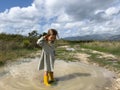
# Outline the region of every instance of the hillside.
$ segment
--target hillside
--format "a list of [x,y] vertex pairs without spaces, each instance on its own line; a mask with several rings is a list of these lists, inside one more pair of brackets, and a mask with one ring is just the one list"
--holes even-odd
[[82,36],[68,37],[62,38],[65,40],[72,40],[70,41],[77,40],[75,41],[83,40],[81,41],[88,40],[97,40],[101,41],[108,40],[114,40],[112,41],[117,40],[119,41],[120,39],[120,35],[116,35],[106,34],[94,34],[92,35],[88,35]]

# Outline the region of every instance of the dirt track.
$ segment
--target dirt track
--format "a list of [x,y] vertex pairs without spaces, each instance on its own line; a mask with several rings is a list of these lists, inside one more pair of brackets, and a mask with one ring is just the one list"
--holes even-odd
[[35,58],[31,59],[27,58],[25,59],[23,59],[18,62],[15,62],[11,64],[9,64],[4,67],[0,69],[0,90],[109,90],[109,86],[111,85],[113,78],[114,76],[115,78],[115,74],[111,72],[106,70],[106,69],[95,66],[89,65],[84,63],[76,62],[68,62],[68,63],[62,60],[56,60],[55,65],[55,78],[57,78],[58,82],[57,80],[56,84],[51,87],[47,87],[43,85],[42,81],[43,77],[43,71],[38,71],[37,68],[39,60],[39,58]]

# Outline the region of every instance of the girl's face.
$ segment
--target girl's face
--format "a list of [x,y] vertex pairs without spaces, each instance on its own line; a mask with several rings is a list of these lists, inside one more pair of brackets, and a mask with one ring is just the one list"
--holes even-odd
[[49,35],[48,37],[48,41],[55,41],[56,39],[56,35]]
[[56,34],[55,36],[52,30],[49,31],[48,41],[55,41],[56,39]]

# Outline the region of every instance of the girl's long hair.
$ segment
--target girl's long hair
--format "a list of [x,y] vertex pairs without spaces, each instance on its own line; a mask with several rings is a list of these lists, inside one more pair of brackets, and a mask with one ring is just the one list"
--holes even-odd
[[56,29],[49,29],[47,34],[50,35],[52,31],[52,34],[57,36],[57,38],[59,38],[58,33]]

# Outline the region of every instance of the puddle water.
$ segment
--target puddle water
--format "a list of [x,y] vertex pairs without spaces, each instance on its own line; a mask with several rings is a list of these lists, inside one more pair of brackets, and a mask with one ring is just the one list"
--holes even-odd
[[39,58],[36,58],[32,59],[26,58],[26,59],[15,62],[11,64],[7,64],[6,66],[0,68],[0,90],[105,90],[104,88],[110,85],[112,80],[112,77],[114,77],[114,74],[102,68],[93,66],[78,62],[66,62],[62,60],[56,60],[55,64],[55,68],[54,72],[55,74],[55,78],[59,81],[56,81],[56,84],[55,84],[50,87],[48,87],[44,86],[43,81],[43,71],[38,71],[37,67],[38,67]]

